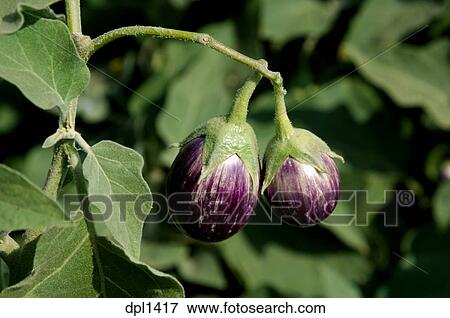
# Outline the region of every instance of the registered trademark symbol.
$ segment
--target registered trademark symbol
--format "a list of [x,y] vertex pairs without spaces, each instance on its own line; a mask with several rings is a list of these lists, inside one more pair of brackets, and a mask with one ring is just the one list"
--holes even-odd
[[409,207],[413,205],[415,201],[415,196],[413,192],[408,190],[402,190],[397,193],[397,201],[400,206],[405,207]]

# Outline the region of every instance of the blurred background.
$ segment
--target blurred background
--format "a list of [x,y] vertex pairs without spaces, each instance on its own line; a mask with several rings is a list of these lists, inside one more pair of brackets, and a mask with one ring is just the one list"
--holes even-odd
[[[303,229],[282,225],[250,225],[233,238],[218,244],[201,244],[188,239],[167,223],[146,225],[141,259],[158,269],[175,275],[185,286],[187,296],[274,297],[450,297],[450,8],[449,1],[411,0],[326,1],[316,0],[230,0],[224,1],[190,0],[83,0],[82,5],[83,32],[93,37],[116,27],[140,24],[207,32],[226,44],[252,57],[267,59],[271,69],[282,72],[288,92],[287,103],[290,117],[297,127],[307,128],[322,138],[338,153],[345,157],[346,163],[340,166],[343,190],[367,190],[367,195],[338,205],[335,214],[353,215],[352,222],[345,226],[326,225]],[[110,139],[136,149],[145,157],[144,175],[154,193],[164,192],[165,177],[176,152],[167,146],[181,140],[198,125],[211,117],[227,113],[235,93],[249,73],[247,68],[212,51],[194,44],[140,37],[118,40],[99,51],[90,61],[92,76],[90,85],[80,100],[77,128],[90,143]],[[0,161],[21,171],[37,184],[42,185],[50,162],[51,151],[39,148],[45,138],[57,129],[57,113],[42,111],[28,102],[14,86],[0,79]],[[263,79],[250,106],[249,120],[257,133],[261,154],[273,134],[273,100],[270,83]],[[416,199],[411,207],[401,207],[393,190],[413,190]],[[384,219],[398,216],[398,226],[386,228]],[[60,2],[52,8],[62,14],[63,7]],[[260,210],[253,222],[263,222]],[[357,219],[366,220],[368,225],[354,224]]]

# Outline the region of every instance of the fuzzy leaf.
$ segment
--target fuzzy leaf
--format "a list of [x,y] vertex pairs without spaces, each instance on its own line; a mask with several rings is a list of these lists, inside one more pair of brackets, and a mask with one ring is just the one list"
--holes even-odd
[[18,87],[29,100],[42,109],[50,109],[58,105],[62,112],[66,111],[68,102],[81,94],[88,84],[90,76],[87,66],[79,56],[67,26],[61,21],[46,19],[37,19],[27,15],[25,26],[14,34],[0,35],[0,76]]
[[84,222],[80,222],[74,226],[65,228],[53,228],[39,237],[32,244],[36,244],[33,268],[30,275],[18,283],[4,290],[0,295],[2,297],[144,297],[179,297],[184,295],[182,287],[174,278],[151,268],[141,263],[132,261],[126,253],[118,247],[104,238],[98,237],[94,241],[96,253],[94,253],[88,231]]
[[343,55],[350,58],[366,78],[390,95],[401,107],[414,107],[421,106],[436,124],[443,129],[450,129],[450,91],[447,86],[450,81],[450,64],[448,57],[450,50],[450,41],[446,40],[436,41],[424,47],[417,47],[402,43],[402,41],[425,27],[429,21],[437,16],[443,10],[444,6],[435,1],[415,1],[411,3],[398,0],[371,0],[364,4],[360,13],[355,19],[342,47]]
[[262,9],[261,26],[262,35],[266,38],[281,44],[297,36],[306,36],[319,37],[328,31],[342,6],[342,2],[334,0],[329,1],[307,0],[300,1],[296,0],[261,0]]
[[37,240],[33,265],[33,270],[30,275],[18,283],[4,290],[0,295],[2,297],[94,297],[99,294],[94,288],[92,284],[92,275],[94,268],[92,257],[92,251],[87,230],[83,222],[76,226],[63,228],[53,228],[40,236]]
[[444,231],[449,228],[450,224],[450,181],[446,181],[441,184],[438,188],[433,198],[433,212],[434,218],[439,228]]
[[[130,198],[120,197],[118,199],[126,199],[126,207],[121,207],[120,202],[112,200],[112,212],[110,217],[105,221],[100,224],[95,224],[100,234],[109,236],[117,242],[133,259],[138,260],[139,258],[143,223],[147,214],[150,212],[152,201],[151,193],[149,188],[142,176],[142,170],[144,163],[142,157],[135,151],[131,149],[110,141],[102,141],[92,147],[92,152],[88,154],[83,164],[83,172],[85,177],[88,181],[88,191],[89,195],[102,195],[109,199],[113,195],[123,195],[130,196]],[[145,203],[138,207],[141,211],[135,211],[134,204],[138,198],[144,199]],[[99,204],[101,210],[103,204]]]
[[18,172],[0,163],[0,231],[4,231],[21,230],[31,228],[56,225],[60,225],[66,222],[63,211],[57,202],[46,196],[44,192]]
[[4,34],[11,33],[15,32],[21,28],[24,22],[24,15],[22,11],[27,8],[31,8],[37,10],[41,10],[61,0],[3,0],[0,9],[0,34]]
[[165,297],[184,297],[184,290],[181,284],[174,278],[151,267],[133,259],[129,256],[120,248],[105,238],[97,238],[96,241],[100,256],[100,262],[97,263],[96,268],[101,267],[101,271],[97,271],[94,279],[99,283],[104,285],[104,291],[100,294],[105,297],[156,297],[160,298]]

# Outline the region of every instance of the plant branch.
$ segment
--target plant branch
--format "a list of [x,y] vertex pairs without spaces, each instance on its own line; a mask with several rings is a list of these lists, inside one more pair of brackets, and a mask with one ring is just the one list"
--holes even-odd
[[246,65],[252,69],[258,72],[263,76],[272,81],[273,84],[277,86],[282,86],[282,80],[280,72],[274,72],[268,69],[267,64],[249,57],[233,49],[228,47],[207,34],[158,27],[146,26],[129,26],[116,29],[108,32],[93,39],[90,44],[86,49],[86,54],[87,60],[94,53],[105,45],[117,39],[127,36],[133,36],[148,35],[154,37],[168,39],[173,39],[185,41],[191,41],[212,49],[236,61]]
[[65,4],[67,20],[67,24],[69,29],[71,33],[81,34],[82,32],[81,23],[81,19],[80,0],[65,0]]
[[58,192],[61,181],[66,171],[66,158],[63,147],[63,143],[58,143],[55,147],[51,164],[43,190],[49,197],[55,200],[57,199]]
[[[64,150],[65,144],[69,141],[60,141],[55,147],[51,164],[43,190],[51,198],[56,200],[61,182],[67,170],[67,158]],[[67,23],[69,29],[72,34],[81,34],[81,23],[80,0],[65,0]],[[74,129],[75,127],[75,121],[78,98],[75,98],[69,102],[68,109],[65,114],[60,113],[59,124],[59,128]]]

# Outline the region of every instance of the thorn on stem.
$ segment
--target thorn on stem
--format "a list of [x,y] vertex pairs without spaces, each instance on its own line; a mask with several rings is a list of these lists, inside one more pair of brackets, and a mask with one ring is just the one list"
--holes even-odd
[[210,43],[212,38],[211,37],[209,34],[201,34],[200,37],[200,42],[205,45],[211,44]]

